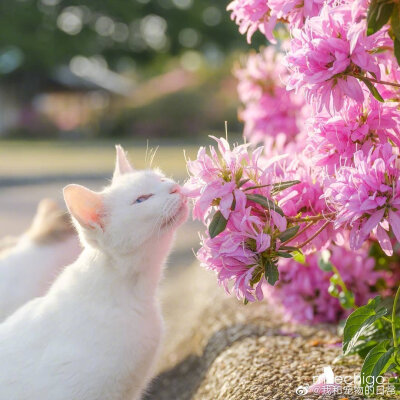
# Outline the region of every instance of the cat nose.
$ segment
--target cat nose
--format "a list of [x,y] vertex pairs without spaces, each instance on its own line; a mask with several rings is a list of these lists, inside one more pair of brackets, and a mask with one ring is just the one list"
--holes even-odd
[[179,193],[180,191],[180,186],[178,185],[174,185],[170,190],[170,194]]

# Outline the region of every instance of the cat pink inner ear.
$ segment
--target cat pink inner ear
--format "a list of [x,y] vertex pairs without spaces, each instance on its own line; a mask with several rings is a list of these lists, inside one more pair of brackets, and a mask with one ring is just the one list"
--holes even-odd
[[93,228],[96,226],[102,226],[101,215],[102,215],[103,207],[102,196],[98,193],[92,191],[80,185],[71,184],[64,188],[64,198],[68,209],[71,214],[79,223],[81,225],[86,228]]
[[116,163],[113,178],[114,179],[119,176],[124,174],[129,173],[134,171],[134,169],[131,165],[128,160],[125,152],[121,145],[116,145]]

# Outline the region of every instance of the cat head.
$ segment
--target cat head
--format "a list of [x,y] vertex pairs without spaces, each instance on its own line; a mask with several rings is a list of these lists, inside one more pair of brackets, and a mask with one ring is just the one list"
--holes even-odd
[[188,209],[186,199],[181,192],[180,186],[157,170],[148,170],[136,171],[129,162],[124,151],[121,146],[116,146],[117,155],[115,169],[111,185],[100,192],[95,192],[85,187],[78,185],[69,185],[64,188],[64,199],[82,240],[86,244],[99,248],[114,254],[129,254],[141,248],[144,244],[151,243],[156,249],[157,243],[172,236],[177,227],[187,219]]

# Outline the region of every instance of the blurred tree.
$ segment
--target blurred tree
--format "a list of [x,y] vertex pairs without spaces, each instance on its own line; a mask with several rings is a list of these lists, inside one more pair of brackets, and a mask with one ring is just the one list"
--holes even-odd
[[113,71],[121,71],[136,66],[147,66],[156,60],[161,65],[168,57],[180,54],[185,48],[201,52],[212,63],[218,63],[223,56],[234,48],[247,47],[244,39],[237,31],[237,27],[229,19],[225,1],[209,0],[78,0],[0,0],[0,75],[6,75],[24,71],[37,73],[37,79],[48,74],[61,65],[68,65],[75,56],[100,56]]

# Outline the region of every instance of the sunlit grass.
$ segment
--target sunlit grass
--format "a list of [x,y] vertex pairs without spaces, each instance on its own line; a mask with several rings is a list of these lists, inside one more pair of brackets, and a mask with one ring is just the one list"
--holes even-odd
[[[73,174],[102,174],[109,175],[112,170],[115,159],[114,142],[38,142],[16,141],[0,141],[0,176],[10,177]],[[184,149],[187,156],[194,159],[199,145],[189,144],[164,145],[159,146],[153,159],[153,166],[161,168],[165,173],[178,176],[186,176],[186,170],[184,154]],[[129,154],[129,158],[136,168],[144,168],[149,166],[152,154],[159,143],[155,140],[150,142],[148,150],[146,144],[122,143]]]

